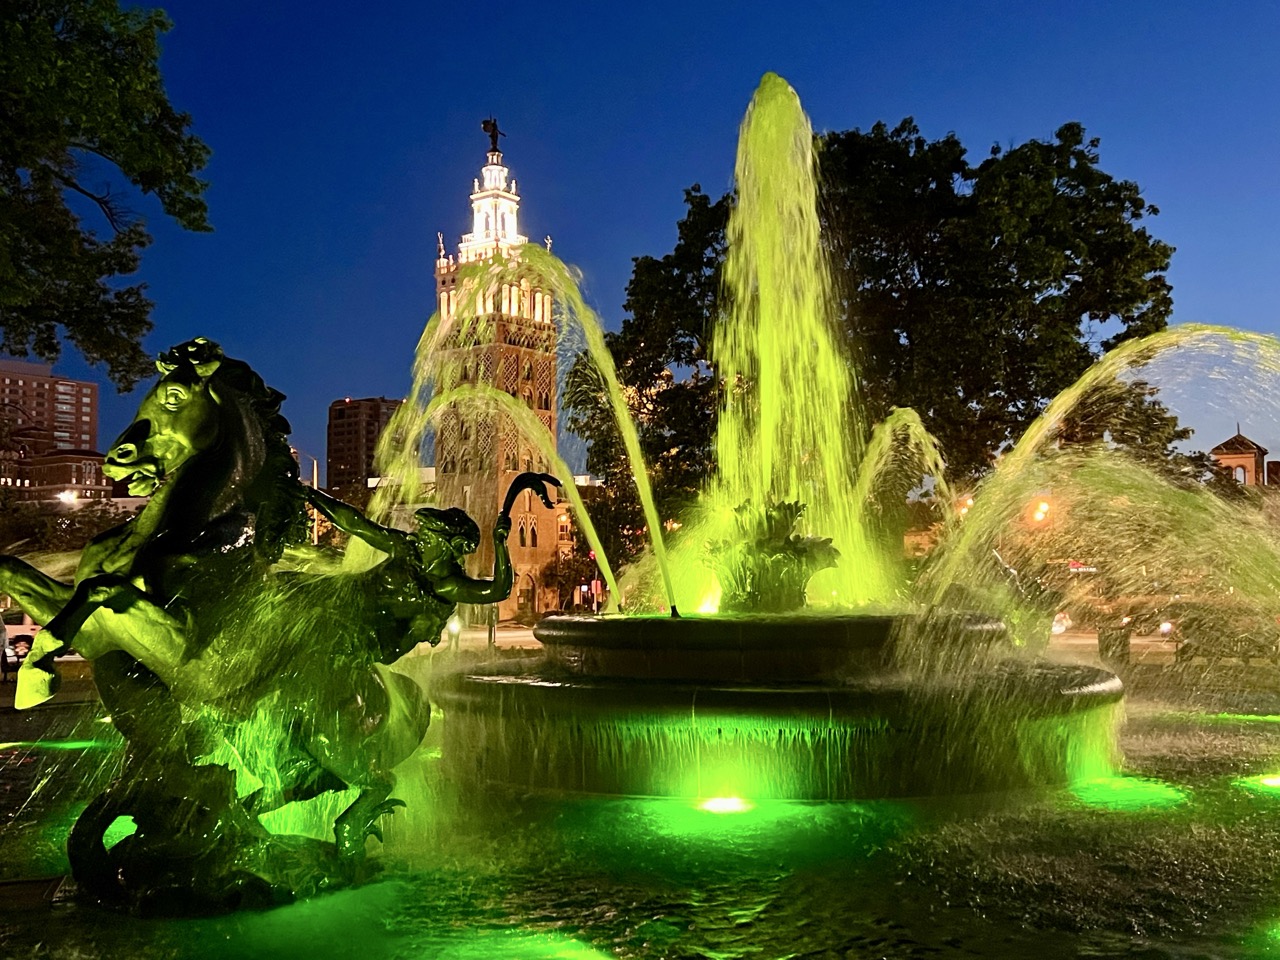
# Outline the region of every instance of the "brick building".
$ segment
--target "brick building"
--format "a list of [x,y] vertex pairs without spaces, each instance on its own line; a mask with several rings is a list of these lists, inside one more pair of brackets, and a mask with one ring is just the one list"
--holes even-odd
[[97,449],[98,411],[98,384],[55,376],[48,365],[5,359],[0,359],[0,415],[15,428],[34,426],[49,429],[55,449]]

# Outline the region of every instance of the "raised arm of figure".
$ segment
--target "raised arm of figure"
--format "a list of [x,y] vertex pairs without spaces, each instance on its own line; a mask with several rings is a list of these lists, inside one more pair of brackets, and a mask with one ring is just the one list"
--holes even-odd
[[470,578],[460,570],[434,583],[432,589],[438,596],[455,603],[496,603],[508,597],[513,585],[513,572],[507,542],[511,527],[510,516],[501,514],[496,521],[493,532],[495,555],[493,579],[487,580]]
[[393,556],[406,559],[412,556],[412,545],[410,537],[402,531],[385,527],[371,520],[356,508],[315,488],[307,488],[306,496],[308,501],[340,530],[365,542],[376,549]]

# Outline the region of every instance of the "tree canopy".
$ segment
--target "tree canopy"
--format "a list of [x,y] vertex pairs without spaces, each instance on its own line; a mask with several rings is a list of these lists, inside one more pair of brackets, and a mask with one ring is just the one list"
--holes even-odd
[[890,406],[912,406],[939,440],[953,477],[972,478],[986,471],[998,449],[1020,435],[1053,396],[1075,381],[1099,354],[1122,340],[1163,330],[1172,309],[1171,288],[1165,277],[1173,249],[1150,235],[1138,221],[1159,211],[1145,202],[1136,183],[1113,178],[1099,167],[1098,145],[1077,122],[1061,125],[1052,141],[1032,140],[1007,150],[996,147],[975,167],[954,134],[930,143],[909,118],[892,129],[878,123],[870,130],[829,134],[821,140],[821,212],[845,329],[857,346],[869,413],[878,420]]
[[[1077,122],[1062,125],[1050,141],[1033,140],[1008,149],[995,148],[975,166],[954,134],[929,142],[909,118],[891,129],[884,124],[819,137],[819,210],[836,293],[837,322],[855,357],[867,411],[874,422],[896,406],[913,406],[940,442],[952,480],[968,481],[986,472],[998,450],[1020,435],[1053,396],[1072,383],[1102,351],[1125,339],[1163,329],[1173,306],[1165,274],[1173,248],[1150,235],[1139,222],[1156,212],[1133,181],[1117,180],[1099,167],[1098,145]],[[732,195],[714,200],[695,187],[687,191],[675,249],[664,257],[636,257],[625,306],[629,315],[609,341],[655,470],[655,496],[672,503],[687,497],[711,468],[718,383],[708,350],[712,329],[726,308],[719,280]],[[607,478],[624,477],[609,417],[600,415],[589,374],[578,368],[570,379],[571,426],[592,443],[587,468]]]
[[159,37],[172,26],[162,10],[122,9],[116,0],[6,0],[0,12],[0,350],[16,356],[35,355],[50,362],[57,359],[64,336],[92,363],[105,363],[109,376],[122,390],[153,371],[140,342],[150,328],[151,303],[142,284],[123,285],[116,279],[134,273],[151,238],[140,216],[126,205],[130,194],[153,195],[166,213],[187,230],[210,230],[203,196],[207,183],[196,176],[210,156],[207,146],[190,132],[191,118],[170,105],[159,70]]

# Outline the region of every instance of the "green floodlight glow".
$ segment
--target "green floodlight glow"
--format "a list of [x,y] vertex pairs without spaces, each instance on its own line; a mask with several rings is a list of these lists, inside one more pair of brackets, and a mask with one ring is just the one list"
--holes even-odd
[[1118,776],[1098,778],[1080,782],[1071,787],[1071,792],[1078,801],[1088,806],[1117,811],[1133,812],[1174,807],[1184,802],[1188,798],[1184,791],[1158,780],[1147,778]]
[[781,828],[786,829],[789,821],[795,823],[812,818],[821,806],[802,802],[783,800],[751,801],[738,797],[715,797],[695,801],[671,798],[656,798],[637,801],[636,812],[640,814],[644,832],[649,835],[695,840],[704,839],[717,842],[733,837],[744,838],[760,832],[773,835]]
[[434,951],[430,954],[438,960],[609,960],[614,954],[600,951],[589,945],[555,933],[534,933],[517,931],[483,931],[464,941],[440,945],[439,952]]
[[743,813],[754,809],[754,804],[750,802],[737,797],[715,797],[706,800],[699,805],[699,809],[713,813],[722,814]]
[[1238,778],[1233,781],[1233,785],[1254,793],[1280,795],[1280,774],[1271,773],[1252,777]]
[[0,742],[0,750],[21,749],[52,750],[52,751],[69,750],[104,749],[115,748],[119,746],[118,741],[102,740],[42,740],[40,741],[20,741]]
[[1280,715],[1260,715],[1224,713],[1206,715],[1203,719],[1208,722],[1239,723],[1243,722],[1252,723],[1280,723]]

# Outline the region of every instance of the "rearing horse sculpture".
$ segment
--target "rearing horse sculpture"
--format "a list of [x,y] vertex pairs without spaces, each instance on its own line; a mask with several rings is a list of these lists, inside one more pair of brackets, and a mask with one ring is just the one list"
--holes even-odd
[[200,643],[199,622],[210,623],[241,586],[258,578],[288,543],[306,535],[305,507],[296,467],[285,440],[289,425],[278,412],[282,395],[266,386],[245,363],[224,358],[218,345],[200,338],[173,348],[156,363],[163,376],[143,400],[134,422],[112,446],[102,469],[110,478],[126,481],[131,495],[151,497],[138,515],[94,538],[83,552],[72,585],[56,581],[15,557],[0,557],[0,589],[13,596],[32,618],[45,626],[21,672],[14,704],[21,709],[46,700],[57,689],[52,659],[73,639],[78,652],[90,660],[111,649],[121,649],[153,667],[189,655],[191,645]]
[[[385,668],[418,639],[434,640],[456,601],[493,602],[509,593],[511,576],[505,545],[510,519],[503,516],[494,532],[498,560],[493,581],[473,581],[462,573],[461,556],[477,547],[478,529],[461,511],[423,510],[415,535],[377,526],[346,505],[304,490],[286,442],[288,426],[278,412],[282,396],[208,340],[194,340],[169,350],[157,364],[163,376],[143,401],[133,423],[112,446],[103,470],[149,501],[137,516],[98,537],[86,548],[72,585],[53,580],[16,558],[0,557],[0,587],[46,627],[19,676],[18,707],[40,703],[56,690],[53,656],[70,644],[91,661],[104,704],[130,744],[125,774],[87,808],[68,843],[77,880],[99,894],[150,895],[158,885],[226,906],[249,896],[269,900],[329,885],[338,859],[359,860],[367,835],[381,836],[376,820],[393,807],[391,768],[419,745],[430,716],[418,684]],[[390,554],[389,560],[360,575],[319,578],[272,572],[284,546],[305,537],[305,499],[309,497],[341,526]],[[334,824],[336,848],[309,849],[302,837],[270,837],[254,816],[276,805],[351,785],[361,792]],[[208,759],[218,740],[231,745],[242,731],[275,745],[268,759],[273,789],[238,800],[233,771]],[[108,826],[121,815],[132,815],[139,830],[107,853],[102,838]],[[546,503],[546,476],[524,475],[515,486],[536,489]]]

